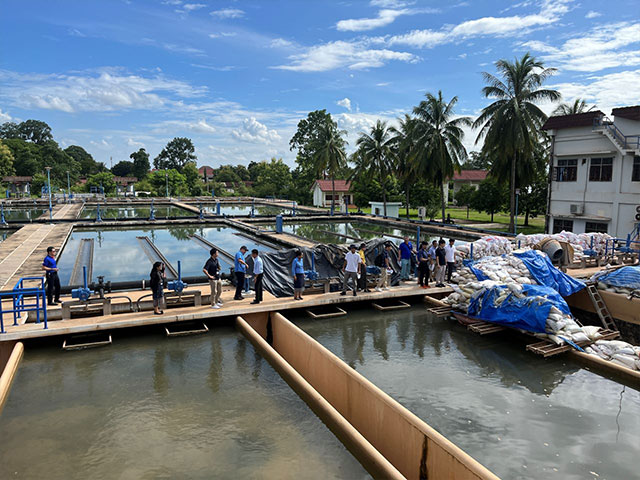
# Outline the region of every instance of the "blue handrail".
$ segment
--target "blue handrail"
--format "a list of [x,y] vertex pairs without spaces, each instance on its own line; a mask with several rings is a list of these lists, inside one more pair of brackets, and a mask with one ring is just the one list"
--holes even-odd
[[[48,328],[47,321],[46,298],[45,286],[43,277],[24,277],[19,280],[11,291],[4,291],[0,292],[0,334],[5,333],[4,324],[4,314],[13,314],[13,325],[18,326],[18,320],[22,313],[32,311],[36,311],[36,323],[40,323],[40,311],[43,312],[44,329]],[[5,309],[3,305],[3,300],[11,298],[11,309]],[[40,283],[35,286],[24,286],[25,281],[36,282]]]

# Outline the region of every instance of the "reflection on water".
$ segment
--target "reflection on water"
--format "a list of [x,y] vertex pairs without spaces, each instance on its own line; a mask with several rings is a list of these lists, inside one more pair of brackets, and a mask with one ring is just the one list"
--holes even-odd
[[31,209],[23,208],[6,208],[5,206],[4,212],[5,220],[10,221],[28,221],[36,219],[42,215],[46,210],[39,208],[29,208]]
[[[177,262],[181,260],[182,276],[201,276],[203,266],[209,255],[207,249],[190,239],[191,235],[198,234],[232,255],[243,245],[251,249],[256,248],[262,251],[273,251],[270,247],[259,244],[239,235],[237,230],[227,227],[208,227],[202,226],[176,226],[166,227],[102,228],[74,229],[60,257],[60,278],[63,285],[68,284],[82,238],[94,238],[93,277],[94,281],[100,275],[111,281],[135,281],[149,278],[151,263],[141,247],[136,237],[147,235],[173,266],[177,269]],[[231,265],[220,255],[221,268],[228,273]]]
[[620,403],[624,386],[580,368],[566,358],[543,359],[526,352],[522,341],[509,342],[510,337],[501,335],[481,337],[448,320],[439,319],[427,313],[424,306],[392,313],[380,313],[367,310],[356,311],[345,317],[314,322],[302,317],[293,319],[311,335],[361,373],[502,478],[532,478],[574,479],[597,478],[589,472],[596,472],[600,479],[624,479],[639,478],[633,460],[640,452],[636,435],[640,428],[640,392],[627,388]]
[[14,232],[12,231],[0,231],[0,242],[4,241],[5,240],[11,236]]
[[241,336],[230,328],[216,328],[210,335],[177,339],[152,338],[120,339],[111,347],[79,352],[62,352],[58,349],[28,350],[0,421],[3,443],[0,453],[0,478],[92,479],[185,478],[367,478],[366,472],[322,423]]
[[[250,215],[252,210],[252,204],[239,204],[229,205],[221,204],[220,209],[220,215],[237,216]],[[292,209],[266,205],[260,205],[256,204],[254,207],[254,215],[267,215],[290,214],[292,213]],[[215,204],[203,205],[203,210],[209,214],[216,214],[217,212]]]
[[[119,207],[106,207],[100,206],[101,219],[125,219],[129,218],[136,219],[148,219],[150,216],[150,207],[140,207],[142,206],[130,207],[125,206]],[[196,213],[174,206],[159,205],[154,207],[154,214],[155,218],[192,217],[198,216]],[[97,207],[89,207],[85,206],[82,210],[79,216],[80,219],[96,219],[97,215]]]

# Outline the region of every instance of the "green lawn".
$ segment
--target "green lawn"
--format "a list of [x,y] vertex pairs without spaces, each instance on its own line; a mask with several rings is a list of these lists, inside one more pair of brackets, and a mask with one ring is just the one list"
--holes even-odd
[[[493,223],[504,225],[504,227],[495,228],[496,231],[507,232],[509,223],[509,213],[503,212],[494,214],[494,220],[491,222],[491,215],[484,213],[475,211],[470,209],[468,221],[470,226],[473,226],[473,223]],[[544,230],[544,216],[529,219],[529,226],[523,226],[524,220],[524,216],[518,216],[518,233],[532,234],[533,233],[542,233]],[[467,221],[467,213],[466,208],[454,207],[448,207],[445,212],[450,215],[453,220],[462,220],[465,224]],[[419,218],[417,209],[409,209],[410,218],[415,219]],[[404,219],[405,212],[405,208],[400,208],[400,216]],[[362,208],[363,213],[370,213],[370,208]],[[353,207],[349,212],[354,212],[359,209]],[[459,224],[462,222],[455,222]]]

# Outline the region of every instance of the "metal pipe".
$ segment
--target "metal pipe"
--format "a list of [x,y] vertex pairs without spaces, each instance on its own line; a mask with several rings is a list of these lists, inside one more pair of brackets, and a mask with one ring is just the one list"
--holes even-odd
[[52,220],[52,201],[51,192],[50,173],[51,167],[45,167],[47,174],[49,203],[49,215],[50,213],[49,219]]

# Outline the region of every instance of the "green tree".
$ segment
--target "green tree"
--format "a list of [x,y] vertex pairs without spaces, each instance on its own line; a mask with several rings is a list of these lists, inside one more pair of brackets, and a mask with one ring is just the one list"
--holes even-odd
[[[343,136],[339,132],[337,124],[324,109],[310,112],[305,119],[299,121],[296,132],[290,140],[290,150],[297,150],[296,159],[297,168],[292,173],[294,184],[293,196],[300,203],[310,204],[312,198],[311,187],[318,176],[318,169],[314,159],[316,160],[321,137],[331,136],[335,138]],[[344,139],[340,146],[343,150],[345,145]],[[338,170],[334,175],[339,175],[342,169]]]
[[484,137],[483,153],[494,159],[492,173],[498,180],[502,180],[505,164],[509,164],[509,176],[510,196],[509,201],[510,219],[509,230],[515,232],[515,191],[517,184],[516,172],[518,163],[521,170],[533,171],[525,167],[533,161],[533,156],[539,142],[540,128],[547,117],[536,104],[542,102],[559,100],[561,96],[556,90],[540,88],[547,78],[556,71],[551,68],[544,68],[543,64],[528,53],[512,62],[503,59],[496,62],[496,68],[502,79],[487,72],[482,73],[487,84],[482,90],[484,97],[497,99],[483,109],[473,126],[480,129],[476,142]]
[[235,185],[240,183],[241,179],[236,172],[232,165],[222,165],[216,172],[214,177],[214,181],[219,182],[229,182]]
[[455,195],[455,198],[454,198],[456,205],[466,207],[467,213],[467,220],[469,217],[469,209],[473,201],[473,197],[476,192],[476,188],[470,185],[462,185],[461,187]]
[[529,217],[534,218],[539,215],[545,215],[547,207],[548,181],[548,171],[546,163],[546,152],[541,148],[535,157],[535,175],[532,182],[520,189],[519,202],[518,208],[519,212],[524,212],[525,217],[524,226],[529,226]]
[[361,133],[356,143],[358,147],[358,154],[354,171],[354,175],[364,174],[366,176],[378,179],[382,188],[383,208],[383,215],[387,216],[387,191],[386,186],[389,175],[395,170],[396,154],[396,139],[393,135],[394,132],[385,122],[378,120],[375,125],[371,128],[370,133]]
[[454,108],[458,100],[455,96],[447,103],[443,98],[441,90],[436,97],[430,93],[426,93],[426,100],[421,101],[419,105],[414,108],[413,112],[417,119],[416,124],[413,130],[416,144],[414,158],[416,173],[423,178],[427,178],[440,187],[442,222],[445,222],[445,211],[447,199],[444,194],[444,182],[453,177],[456,170],[460,171],[460,162],[466,158],[467,154],[462,142],[464,133],[461,127],[472,123],[468,117],[460,117],[454,118]]
[[174,169],[180,172],[187,162],[194,162],[198,159],[195,153],[195,148],[192,142],[189,138],[180,137],[176,137],[169,142],[166,146],[154,160],[154,165],[157,170],[170,169]]
[[0,127],[0,139],[16,139],[21,138],[21,136],[18,124],[14,122],[4,122]]
[[71,184],[75,184],[79,177],[80,166],[78,162],[64,152],[55,141],[49,140],[44,145],[40,145],[39,149],[42,165],[44,167],[51,167],[51,181],[53,185],[66,188],[67,184],[67,172],[69,172],[69,177]]
[[144,148],[141,148],[136,152],[131,153],[130,157],[133,161],[133,165],[132,174],[140,180],[144,179],[148,174],[151,168],[150,164],[149,155]]
[[36,144],[41,145],[53,140],[53,137],[49,125],[42,121],[30,119],[23,122],[18,125],[18,129],[22,138],[25,140],[30,141]]
[[477,151],[473,151],[469,153],[469,154],[465,162],[461,166],[462,169],[469,170],[489,170],[491,167],[491,160],[485,155],[481,152]]
[[31,194],[36,196],[40,196],[42,189],[47,183],[47,178],[46,174],[41,173],[37,173],[33,175],[32,174],[32,178],[30,186],[31,190]]
[[416,181],[412,184],[411,193],[411,205],[424,206],[426,210],[426,217],[432,219],[436,216],[441,204],[440,189],[433,185],[432,183],[416,179]]
[[76,145],[72,145],[64,149],[64,152],[76,161],[80,166],[80,174],[87,176],[95,174],[105,170],[104,164],[95,161],[91,154],[90,154],[82,147]]
[[412,157],[415,151],[415,139],[414,128],[417,120],[405,114],[404,118],[399,120],[400,125],[398,129],[393,128],[395,135],[395,145],[396,155],[395,170],[397,177],[401,180],[405,196],[406,218],[409,219],[409,215],[411,192],[412,187],[416,182],[416,174]]
[[0,182],[4,176],[10,176],[15,174],[14,163],[14,158],[12,153],[9,147],[5,145],[1,140],[0,143]]
[[175,169],[169,169],[167,170],[157,170],[150,173],[146,180],[147,180],[151,188],[152,193],[156,196],[166,196],[167,184],[168,184],[168,192],[169,196],[184,196],[189,195],[189,190],[185,176]]
[[133,162],[127,161],[120,161],[111,168],[111,172],[116,176],[123,177],[131,176],[134,166]]
[[332,210],[335,209],[335,179],[337,174],[346,166],[347,160],[345,149],[346,142],[343,138],[346,132],[333,128],[333,124],[325,123],[321,127],[313,148],[314,154],[312,158],[316,173],[320,177],[326,176],[330,178],[332,183]]
[[204,189],[204,185],[201,178],[197,168],[195,164],[190,162],[183,167],[182,174],[185,176],[187,187],[191,196],[199,196],[203,194]]
[[115,194],[116,190],[116,184],[114,180],[114,176],[112,172],[107,171],[98,173],[97,173],[88,177],[86,184],[87,191],[90,191],[91,187],[95,187],[99,189],[101,186],[104,190],[104,195],[111,195]]
[[472,197],[471,208],[480,212],[484,212],[491,215],[491,222],[494,222],[494,214],[502,210],[504,206],[507,195],[506,189],[493,179],[486,179],[480,184],[478,189]]
[[589,107],[584,99],[576,98],[572,104],[564,103],[561,104],[553,111],[552,116],[569,115],[584,113],[589,112],[596,108],[595,104]]
[[11,151],[14,158],[14,167],[16,171],[16,175],[23,176],[32,176],[39,172],[42,172],[44,166],[42,162],[39,146],[18,138],[11,138],[2,141]]
[[255,194],[260,197],[265,197],[270,196],[282,198],[287,198],[291,187],[292,177],[289,167],[280,159],[273,158],[268,162],[260,162],[263,164],[259,175],[254,186]]

